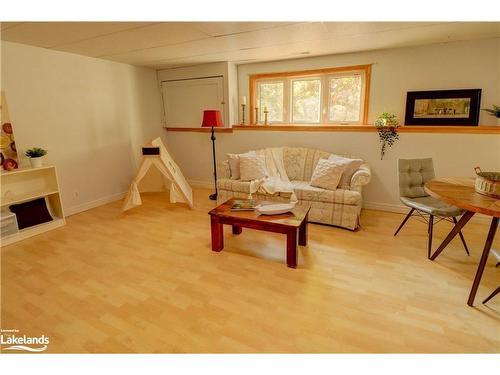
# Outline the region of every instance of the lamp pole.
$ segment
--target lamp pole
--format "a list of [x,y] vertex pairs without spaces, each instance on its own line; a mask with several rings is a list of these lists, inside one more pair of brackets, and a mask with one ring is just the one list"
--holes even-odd
[[209,195],[209,200],[217,200],[218,193],[217,184],[217,166],[216,159],[215,140],[216,140],[214,127],[224,127],[220,111],[218,110],[203,110],[203,118],[201,126],[204,127],[211,127],[212,154],[213,152],[213,163],[214,183],[215,193]]
[[210,195],[209,198],[211,200],[217,200],[218,191],[217,188],[217,178],[216,161],[215,142],[216,138],[215,135],[214,128],[212,125],[211,130],[211,134],[213,157],[214,180],[215,193]]

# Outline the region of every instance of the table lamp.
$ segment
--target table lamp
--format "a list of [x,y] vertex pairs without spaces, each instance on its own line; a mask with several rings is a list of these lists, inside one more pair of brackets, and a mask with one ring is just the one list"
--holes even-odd
[[203,115],[203,120],[201,126],[204,127],[211,127],[211,135],[213,156],[213,160],[214,180],[215,193],[210,195],[209,198],[212,200],[217,200],[217,178],[216,161],[215,142],[216,138],[215,136],[214,127],[224,127],[220,111],[218,110],[204,110]]

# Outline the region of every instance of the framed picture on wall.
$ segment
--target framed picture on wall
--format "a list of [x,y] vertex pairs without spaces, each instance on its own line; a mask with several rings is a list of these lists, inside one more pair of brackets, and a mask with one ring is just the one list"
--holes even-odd
[[407,92],[406,108],[405,115],[405,125],[426,125],[430,126],[437,125],[477,126],[479,121],[481,89],[463,89],[459,90],[444,90],[422,91],[415,91]]

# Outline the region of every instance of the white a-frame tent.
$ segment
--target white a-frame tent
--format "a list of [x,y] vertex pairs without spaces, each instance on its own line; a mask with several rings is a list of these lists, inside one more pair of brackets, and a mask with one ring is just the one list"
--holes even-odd
[[[143,154],[141,164],[137,173],[131,184],[130,188],[123,204],[122,211],[128,210],[142,204],[140,192],[158,192],[170,190],[170,203],[184,202],[188,204],[190,208],[193,208],[193,201],[192,190],[179,168],[169,154],[160,138],[156,138],[150,144],[143,148]],[[145,155],[144,150],[151,150],[154,155]]]

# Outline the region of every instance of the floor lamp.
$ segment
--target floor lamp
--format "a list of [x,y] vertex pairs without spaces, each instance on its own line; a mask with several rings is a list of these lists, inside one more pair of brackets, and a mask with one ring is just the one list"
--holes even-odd
[[221,114],[219,110],[204,110],[203,115],[202,127],[211,127],[211,134],[213,157],[214,184],[215,189],[215,193],[210,195],[209,198],[212,200],[217,200],[217,177],[215,143],[216,138],[215,136],[214,127],[224,127],[222,120]]

